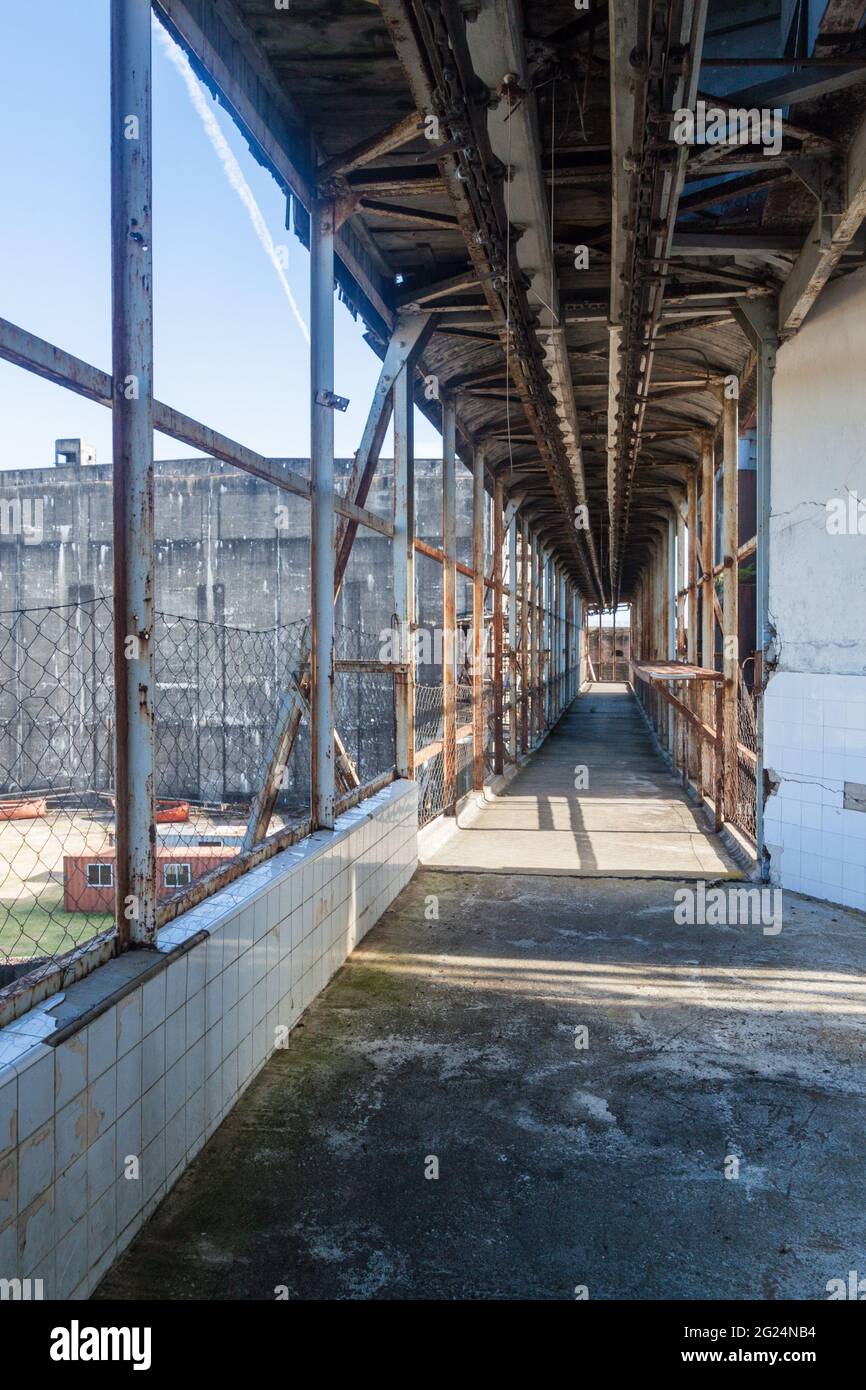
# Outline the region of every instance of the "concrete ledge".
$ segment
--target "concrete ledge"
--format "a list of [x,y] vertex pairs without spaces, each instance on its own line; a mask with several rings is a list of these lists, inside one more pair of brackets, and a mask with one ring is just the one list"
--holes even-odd
[[156,950],[130,952],[109,962],[0,1030],[0,1279],[42,1280],[41,1296],[54,1299],[85,1298],[173,1185],[322,988],[410,879],[417,865],[417,787],[399,780],[339,818],[335,832],[319,832],[268,860],[160,931]]

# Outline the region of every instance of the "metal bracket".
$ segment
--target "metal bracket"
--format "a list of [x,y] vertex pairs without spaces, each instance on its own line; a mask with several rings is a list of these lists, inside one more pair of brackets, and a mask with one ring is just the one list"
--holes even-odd
[[318,405],[328,408],[345,412],[350,404],[349,398],[342,397],[329,390],[321,389],[316,394],[315,400]]

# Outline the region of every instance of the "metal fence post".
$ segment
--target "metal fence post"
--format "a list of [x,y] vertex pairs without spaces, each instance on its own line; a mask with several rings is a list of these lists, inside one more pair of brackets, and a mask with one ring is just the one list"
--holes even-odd
[[520,746],[522,754],[529,751],[529,716],[531,689],[530,601],[531,575],[531,561],[528,522],[524,517],[521,524],[521,534],[520,593],[521,597],[520,618],[521,683],[520,715]]
[[517,523],[516,514],[511,518],[508,531],[508,584],[509,590],[508,613],[509,715],[509,753],[512,759],[516,761],[518,755],[517,712],[517,613],[518,591],[517,548]]
[[503,581],[502,569],[504,492],[502,480],[497,476],[494,484],[492,541],[493,557],[493,690],[494,712],[494,773],[500,776],[504,769],[503,726]]
[[443,692],[443,811],[453,816],[457,798],[456,771],[456,549],[456,414],[454,397],[446,397],[443,401],[443,471],[442,475],[443,525],[443,649],[442,670]]
[[393,556],[394,612],[399,648],[397,655],[404,668],[395,677],[396,764],[398,776],[413,780],[415,773],[415,682],[414,639],[415,597],[415,520],[412,400],[409,378],[411,367],[405,364],[396,378],[393,388],[394,448],[394,523]]
[[738,563],[738,400],[726,394],[723,405],[723,615],[724,622],[723,647],[725,752],[725,818],[732,819],[736,813],[738,790],[738,704],[739,700]]
[[151,0],[111,0],[111,202],[114,644],[116,766],[115,778],[116,827],[115,886],[118,947],[154,945],[156,932],[154,780],[154,669],[153,636],[154,529],[151,196]]
[[472,713],[473,733],[473,789],[483,789],[484,781],[485,726],[484,713],[484,667],[485,645],[484,618],[485,595],[484,506],[485,497],[484,476],[484,454],[482,449],[476,448],[473,461],[472,533],[473,609]]
[[335,790],[334,715],[334,563],[335,556],[334,505],[334,430],[333,407],[326,398],[334,389],[334,312],[333,293],[335,210],[333,200],[316,199],[310,211],[311,412],[311,566],[312,570],[311,629],[311,807],[313,828],[333,829]]

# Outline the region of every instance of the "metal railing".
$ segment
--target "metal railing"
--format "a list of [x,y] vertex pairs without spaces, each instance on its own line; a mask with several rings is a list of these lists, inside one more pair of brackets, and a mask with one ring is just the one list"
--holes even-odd
[[662,747],[667,750],[686,787],[691,782],[700,800],[712,800],[716,829],[729,820],[754,841],[756,834],[756,721],[754,700],[741,676],[738,705],[739,724],[736,765],[729,768],[725,758],[723,697],[724,677],[720,672],[677,669],[677,663],[644,661],[631,663],[632,687],[645,712]]

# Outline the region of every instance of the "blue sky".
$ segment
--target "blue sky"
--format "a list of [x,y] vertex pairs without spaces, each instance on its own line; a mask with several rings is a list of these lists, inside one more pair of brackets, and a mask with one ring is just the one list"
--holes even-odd
[[[273,266],[259,242],[245,206],[231,187],[180,76],[155,38],[153,48],[155,393],[160,399],[269,456],[307,456],[309,449],[308,361],[306,344]],[[0,61],[0,165],[4,173],[0,213],[0,315],[103,369],[110,370],[109,159],[109,0],[42,0],[39,5],[6,7]],[[50,465],[55,436],[80,436],[95,444],[99,461],[111,459],[110,412],[0,360],[0,468]],[[335,389],[352,400],[348,412],[335,415],[336,454],[351,455],[357,447],[380,363],[362,338],[363,327],[337,301]],[[205,95],[255,197],[273,242],[289,260],[286,276],[304,319],[308,321],[308,255],[285,225],[285,201],[273,178],[255,162],[229,117]],[[432,426],[416,411],[416,453],[439,455],[442,443]],[[155,453],[160,459],[189,455],[184,447],[156,434]]]

